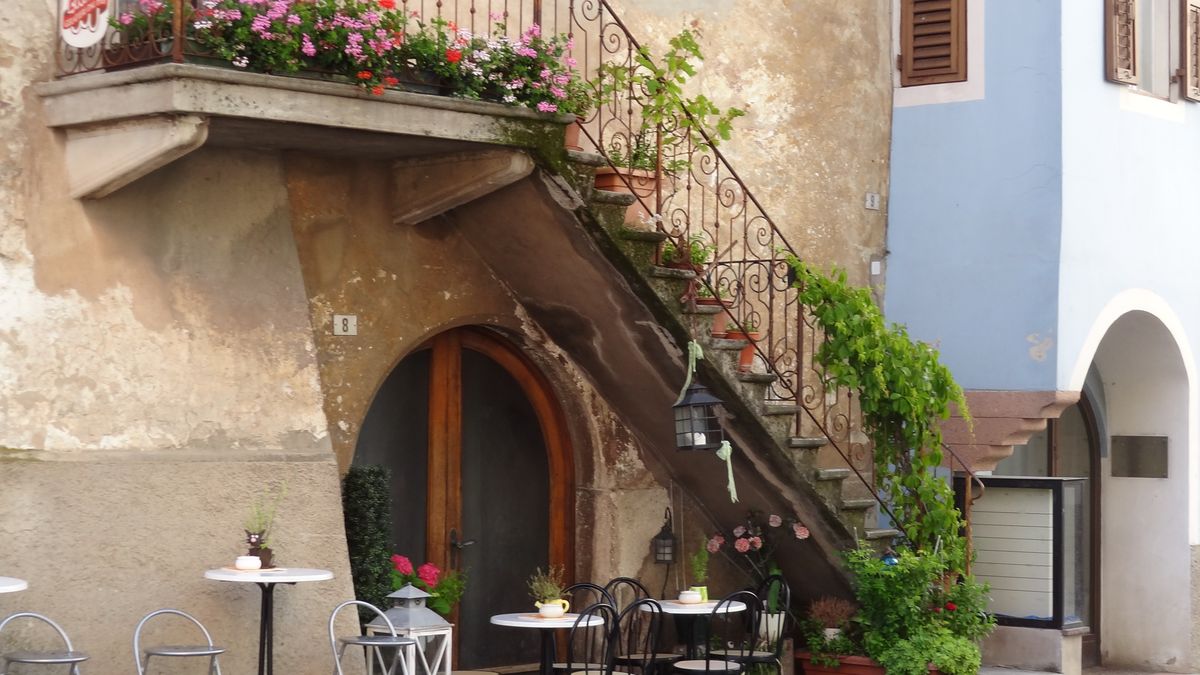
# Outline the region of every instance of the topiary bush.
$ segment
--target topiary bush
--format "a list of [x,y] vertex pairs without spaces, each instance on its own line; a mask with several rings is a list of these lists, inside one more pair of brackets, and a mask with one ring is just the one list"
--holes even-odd
[[[387,596],[392,592],[391,535],[390,470],[381,466],[352,466],[344,477],[342,484],[343,509],[347,544],[356,598],[384,609],[388,606]],[[368,622],[374,615],[360,611],[360,617]]]

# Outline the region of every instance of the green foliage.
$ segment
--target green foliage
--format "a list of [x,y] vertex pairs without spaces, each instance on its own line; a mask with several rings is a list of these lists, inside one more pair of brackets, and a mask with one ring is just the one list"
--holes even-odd
[[792,256],[789,261],[796,271],[801,302],[811,311],[824,335],[817,356],[829,385],[846,387],[857,392],[864,428],[873,442],[876,482],[909,542],[919,551],[929,551],[939,544],[950,554],[951,570],[960,571],[965,567],[965,543],[961,535],[963,523],[948,482],[934,475],[942,460],[942,438],[939,423],[949,415],[951,402],[966,416],[967,408],[962,391],[931,346],[911,340],[903,326],[888,325],[866,289],[850,287],[843,271],[827,277]]
[[699,586],[706,585],[708,577],[709,553],[706,548],[701,548],[696,553],[689,557],[689,563],[693,584]]
[[690,236],[682,246],[676,246],[674,240],[668,238],[663,245],[662,261],[667,264],[688,264],[698,267],[705,265],[710,261],[715,252],[715,246],[706,242],[703,236],[696,234]]
[[[352,466],[343,479],[342,490],[344,521],[353,582],[356,598],[384,609],[388,606],[387,596],[392,592],[392,570],[388,560],[391,548],[391,535],[390,472],[383,466]],[[369,620],[368,614],[361,615]]]
[[830,667],[836,667],[839,663],[838,657],[848,655],[863,655],[859,642],[847,628],[838,636],[831,640],[827,640],[823,632],[823,627],[817,621],[807,620],[800,624],[800,630],[804,646],[809,653],[812,661],[815,665]]
[[538,567],[530,577],[527,582],[530,595],[535,602],[547,602],[563,598],[564,584],[563,580],[564,570],[562,566],[551,566],[544,572]]
[[278,507],[286,493],[286,485],[281,485],[272,495],[269,491],[256,497],[249,514],[243,523],[243,527],[248,535],[258,535],[257,539],[261,544],[261,548],[271,548],[271,531]]
[[855,593],[860,606],[856,621],[861,631],[862,651],[885,667],[890,675],[923,675],[930,662],[947,675],[963,675],[977,672],[981,657],[976,642],[991,630],[995,620],[985,612],[987,588],[968,577],[959,578],[948,568],[949,560],[942,551],[916,552],[904,548],[895,553],[893,565],[881,559],[873,548],[865,543],[846,555],[847,566],[854,576]]

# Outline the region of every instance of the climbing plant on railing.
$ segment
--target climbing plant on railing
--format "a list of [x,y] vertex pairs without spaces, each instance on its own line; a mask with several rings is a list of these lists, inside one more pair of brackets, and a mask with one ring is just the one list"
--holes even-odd
[[949,483],[934,473],[943,461],[940,421],[948,417],[953,402],[965,417],[968,413],[963,393],[931,345],[912,340],[903,326],[888,324],[867,289],[850,286],[843,271],[828,277],[792,256],[788,260],[796,272],[800,298],[823,332],[824,340],[816,354],[829,384],[849,388],[857,393],[863,428],[873,441],[876,484],[914,550],[929,552],[940,544],[947,558],[948,572],[963,572],[967,554],[961,531],[964,524]]

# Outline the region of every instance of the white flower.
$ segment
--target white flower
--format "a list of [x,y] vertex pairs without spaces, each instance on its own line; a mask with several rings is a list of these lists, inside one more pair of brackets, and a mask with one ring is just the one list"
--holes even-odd
[[502,100],[507,103],[511,104],[516,102],[516,98],[513,94],[509,94],[504,96]]
[[203,30],[208,29],[212,27],[212,22],[208,20],[199,20],[194,22],[193,27],[198,30]]
[[248,57],[243,55],[237,57],[232,60],[232,64],[236,67],[243,68],[247,67],[249,63]]
[[218,2],[215,0],[206,0],[203,4],[206,9],[213,9],[217,6]]

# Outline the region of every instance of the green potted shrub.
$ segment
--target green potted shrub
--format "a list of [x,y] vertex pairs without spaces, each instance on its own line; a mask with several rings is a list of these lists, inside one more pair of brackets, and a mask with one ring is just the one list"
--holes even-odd
[[527,583],[530,595],[539,614],[546,618],[555,618],[563,616],[570,608],[569,602],[563,598],[564,593],[563,570],[562,566],[550,566],[544,573],[539,566],[530,577]]
[[702,547],[688,559],[692,584],[688,590],[700,593],[700,601],[707,602],[709,598],[707,585],[709,560],[709,553],[706,549]]
[[715,252],[715,246],[707,242],[703,236],[698,234],[692,234],[681,244],[677,245],[673,239],[664,240],[660,258],[663,265],[671,268],[692,270],[699,273],[703,271],[712,258]]

